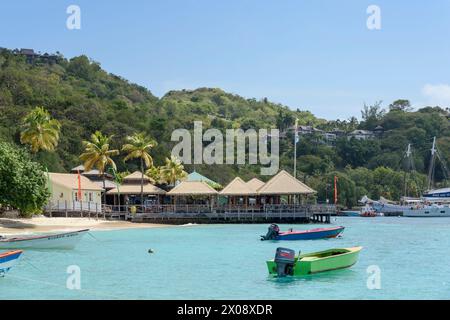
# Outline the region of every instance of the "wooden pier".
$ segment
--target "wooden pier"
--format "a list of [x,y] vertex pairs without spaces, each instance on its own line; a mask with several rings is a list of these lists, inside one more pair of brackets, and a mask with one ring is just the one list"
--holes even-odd
[[173,224],[202,223],[209,224],[232,223],[323,223],[327,224],[331,222],[331,217],[336,211],[334,206],[311,205],[272,205],[257,207],[245,207],[227,206],[210,208],[206,206],[194,206],[180,206],[176,208],[172,206],[168,208],[161,208],[155,212],[136,213],[126,217],[134,222],[142,222],[168,224]]
[[47,207],[46,214],[50,216],[103,218],[106,219],[125,220],[140,223],[181,224],[193,223],[204,224],[241,223],[315,223],[321,223],[328,224],[331,220],[331,216],[336,214],[336,208],[332,205],[317,205],[284,204],[280,205],[240,206],[228,206],[188,205],[154,205],[139,207],[141,206],[114,206],[90,207],[81,205],[76,207],[60,206]]

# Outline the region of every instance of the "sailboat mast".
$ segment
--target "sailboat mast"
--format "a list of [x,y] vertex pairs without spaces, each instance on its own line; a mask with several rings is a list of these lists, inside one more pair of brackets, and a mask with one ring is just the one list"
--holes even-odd
[[432,190],[433,186],[434,174],[435,165],[436,153],[437,149],[436,148],[436,137],[434,137],[433,140],[433,145],[431,151],[431,157],[429,169],[428,178],[428,190]]
[[406,150],[407,166],[407,170],[405,171],[404,178],[404,197],[406,197],[408,196],[407,191],[407,171],[411,169],[411,165],[412,161],[411,156],[412,155],[411,144],[408,144],[407,151]]

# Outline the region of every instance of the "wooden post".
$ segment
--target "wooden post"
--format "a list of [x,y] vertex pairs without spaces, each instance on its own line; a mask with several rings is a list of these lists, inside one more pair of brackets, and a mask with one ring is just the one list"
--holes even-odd
[[67,200],[65,200],[65,213],[66,219],[68,216],[68,211],[67,204]]

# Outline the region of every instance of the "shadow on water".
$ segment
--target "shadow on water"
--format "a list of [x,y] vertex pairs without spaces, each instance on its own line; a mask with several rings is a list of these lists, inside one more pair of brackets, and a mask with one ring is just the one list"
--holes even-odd
[[302,276],[294,277],[291,276],[279,278],[275,276],[267,276],[267,281],[273,283],[277,287],[289,287],[291,286],[314,281],[318,283],[336,283],[342,281],[346,281],[351,280],[358,276],[358,273],[356,271],[349,269],[342,269],[340,270],[336,270],[330,271],[314,274]]

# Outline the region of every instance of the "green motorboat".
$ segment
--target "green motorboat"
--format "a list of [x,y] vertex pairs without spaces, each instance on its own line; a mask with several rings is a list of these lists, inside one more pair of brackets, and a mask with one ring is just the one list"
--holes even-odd
[[278,248],[276,252],[275,259],[267,261],[268,270],[270,275],[281,277],[288,276],[301,276],[350,267],[356,263],[362,247],[354,247],[350,248],[331,249],[314,253],[300,254],[299,256],[295,256],[295,251],[287,248]]

